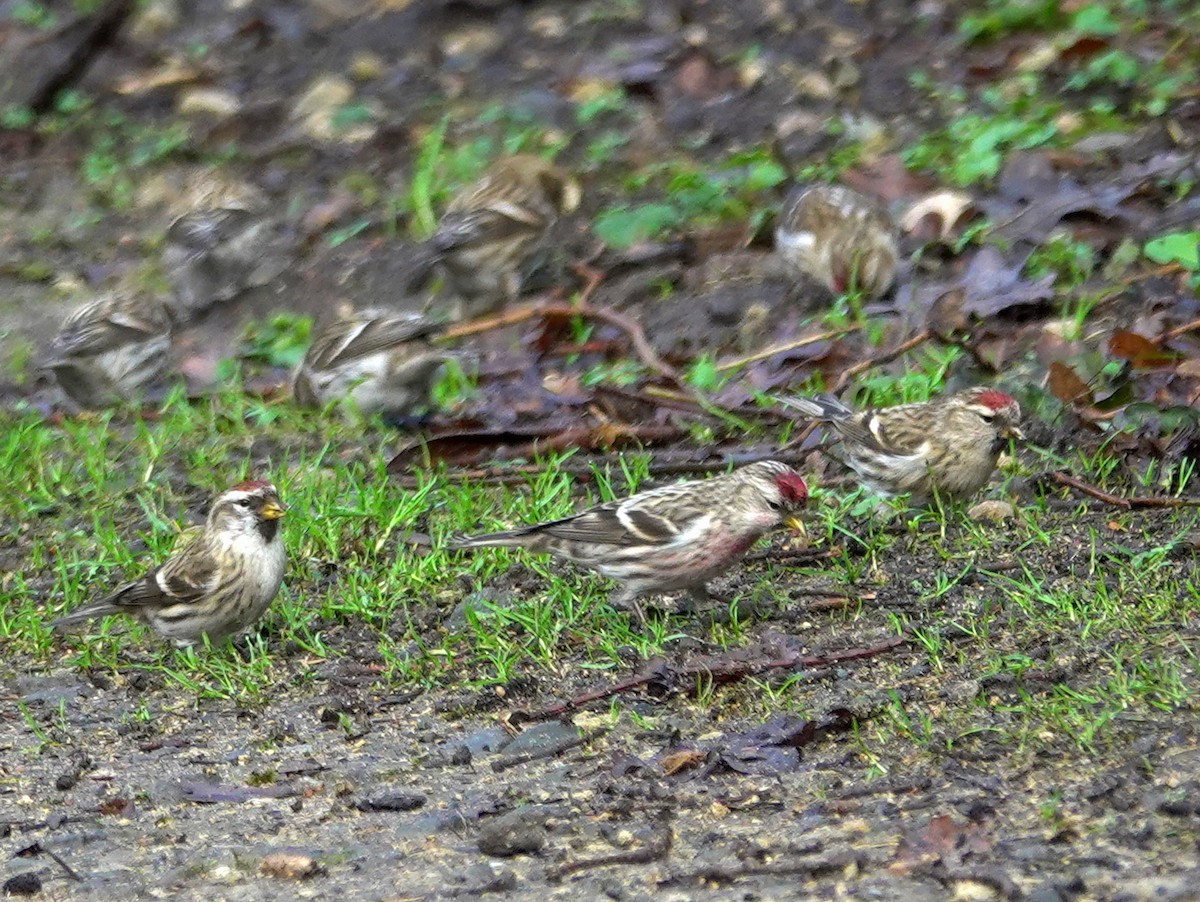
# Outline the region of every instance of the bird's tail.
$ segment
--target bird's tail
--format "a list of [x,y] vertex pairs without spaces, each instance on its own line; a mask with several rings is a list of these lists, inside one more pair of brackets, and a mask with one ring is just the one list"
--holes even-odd
[[452,536],[447,544],[447,548],[453,550],[487,547],[529,547],[537,545],[541,539],[540,533],[544,524],[530,526],[474,536],[464,536],[460,535]]
[[116,609],[107,598],[86,604],[54,620],[51,625],[54,630],[61,632],[68,628],[88,620],[116,612]]
[[821,394],[812,399],[801,397],[788,398],[781,396],[774,396],[774,400],[786,406],[799,411],[806,417],[817,420],[826,421],[842,419],[852,414],[853,410],[833,396]]

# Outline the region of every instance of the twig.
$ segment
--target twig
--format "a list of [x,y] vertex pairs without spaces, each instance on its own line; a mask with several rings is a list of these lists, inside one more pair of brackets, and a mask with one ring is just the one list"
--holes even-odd
[[584,281],[584,285],[577,295],[577,303],[586,303],[605,278],[605,272],[590,265],[586,262],[578,262],[571,265],[571,270]]
[[659,815],[660,822],[655,834],[644,846],[639,849],[565,863],[556,869],[548,871],[546,876],[548,880],[556,881],[572,873],[606,866],[632,864],[645,864],[665,859],[669,856],[674,840],[674,833],[669,821],[671,814],[667,809]]
[[876,366],[889,362],[918,347],[934,337],[932,331],[925,329],[893,348],[858,363],[844,371],[832,388],[831,392],[835,394],[844,388],[852,380],[859,375]]
[[1152,269],[1135,273],[1118,281],[1112,289],[1103,293],[1096,299],[1097,303],[1107,300],[1119,294],[1136,283],[1158,277],[1165,276],[1186,271],[1182,265],[1177,263],[1171,263],[1162,265]]
[[844,328],[806,336],[783,343],[765,348],[745,356],[717,363],[716,370],[722,372],[737,369],[745,365],[783,353],[823,341],[844,336],[859,330],[861,326],[855,325]]
[[1165,332],[1155,340],[1155,344],[1161,344],[1174,339],[1188,332],[1200,329],[1200,317],[1182,325],[1171,329]]
[[639,674],[608,687],[597,689],[574,698],[554,704],[534,713],[514,712],[513,718],[521,724],[558,718],[596,701],[604,700],[634,689],[642,688],[654,682],[685,685],[699,677],[705,677],[713,683],[726,683],[748,678],[776,669],[812,669],[875,656],[903,644],[907,639],[902,636],[885,640],[872,646],[819,655],[801,655],[798,649],[780,658],[764,662],[742,661],[707,662],[699,661],[678,670],[673,669],[663,661],[654,662]]
[[83,882],[83,878],[75,871],[57,854],[53,850],[46,847],[38,841],[14,853],[15,857],[35,857],[41,854],[49,856],[54,862],[60,866],[69,878],[78,882]]
[[1137,509],[1166,508],[1170,509],[1200,506],[1200,499],[1171,498],[1158,496],[1144,497],[1121,497],[1104,491],[1062,471],[1056,471],[1045,475],[1052,481],[1113,506],[1131,510]]
[[597,307],[585,302],[573,304],[555,303],[517,307],[492,317],[474,320],[450,327],[442,335],[442,339],[453,339],[515,324],[537,317],[558,316],[578,316],[603,322],[618,328],[628,336],[639,359],[648,367],[663,377],[679,385],[684,384],[679,373],[659,357],[650,344],[640,324],[631,318],[610,309]]
[[[828,549],[801,548],[792,550],[784,549],[772,549],[748,555],[743,559],[745,563],[749,563],[766,560],[776,563],[785,562],[814,562],[822,560],[827,560],[842,553],[842,548]],[[792,594],[813,594],[800,590]]]
[[918,777],[914,778],[897,778],[878,780],[868,784],[850,788],[834,797],[839,801],[855,799],[881,794],[896,794],[918,792],[922,792],[929,789],[932,783],[930,777]]
[[861,853],[851,851],[836,853],[823,858],[811,859],[793,864],[777,865],[749,865],[728,868],[714,867],[670,875],[659,881],[658,886],[705,883],[725,884],[749,877],[775,877],[816,876],[827,873],[844,870],[852,864],[862,865],[865,861]]

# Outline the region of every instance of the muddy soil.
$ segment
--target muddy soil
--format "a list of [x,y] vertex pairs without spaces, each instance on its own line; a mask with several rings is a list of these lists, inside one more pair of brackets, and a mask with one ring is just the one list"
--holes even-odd
[[[938,668],[916,642],[903,643],[866,659],[819,664],[720,687],[700,704],[691,686],[651,683],[620,696],[619,719],[602,699],[565,718],[529,723],[515,737],[502,723],[642,672],[721,655],[695,639],[676,641],[665,661],[605,675],[572,666],[477,692],[381,686],[370,646],[345,628],[328,640],[346,656],[315,664],[293,654],[272,670],[271,701],[251,710],[191,699],[131,657],[114,675],[50,668],[6,677],[6,695],[21,707],[3,720],[5,832],[10,849],[41,854],[6,861],[6,873],[36,873],[52,898],[441,898],[495,893],[504,898],[860,898],[1189,899],[1196,893],[1198,729],[1189,713],[1114,717],[1100,752],[1083,754],[1071,735],[1038,735],[1020,743],[1019,700],[1087,684],[1108,659],[1104,644],[1065,657],[1055,641],[1006,649],[1031,660],[1021,675],[981,670],[978,640],[953,628],[967,610],[991,609],[998,624],[1016,615],[989,574],[1003,573],[1025,543],[1001,543],[955,591],[925,602],[913,587],[931,587],[945,567],[913,537],[909,553],[879,562],[883,570],[856,599],[829,589],[818,568],[788,567],[776,547],[740,578],[751,584],[770,565],[776,574],[773,598],[743,606],[756,619],[745,644],[759,656],[786,646],[817,654],[876,646],[896,636],[890,617],[899,612],[945,639]],[[782,715],[763,693],[790,674],[799,684],[796,714],[823,723],[794,766],[782,766],[767,750],[737,757],[738,736]],[[857,740],[898,705],[927,722],[887,744]],[[1069,550],[1105,523],[1070,512],[1047,517]],[[1067,574],[1084,562],[1047,551],[1028,564]],[[1134,522],[1149,546],[1167,533],[1149,514]],[[1190,630],[1163,632],[1164,647],[1197,640],[1195,622]],[[1015,631],[997,630],[992,642],[1002,653]],[[840,710],[862,719],[847,732]]]

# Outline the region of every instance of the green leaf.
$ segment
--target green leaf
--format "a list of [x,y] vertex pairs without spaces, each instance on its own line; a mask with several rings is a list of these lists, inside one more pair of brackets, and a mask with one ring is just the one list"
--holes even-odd
[[1200,230],[1167,234],[1147,241],[1143,250],[1149,259],[1160,264],[1176,263],[1190,271],[1200,271]]
[[620,207],[602,212],[595,221],[594,230],[597,236],[608,245],[619,248],[632,246],[638,242],[659,236],[671,227],[679,224],[682,220],[679,212],[673,205],[658,203],[641,205],[636,207]]
[[714,359],[707,355],[703,355],[692,364],[687,373],[687,381],[701,391],[711,391],[717,389],[723,383],[723,378],[716,366]]
[[1074,14],[1071,24],[1073,29],[1081,34],[1098,35],[1113,35],[1119,33],[1120,27],[1113,19],[1109,10],[1101,4],[1092,4],[1079,10]]

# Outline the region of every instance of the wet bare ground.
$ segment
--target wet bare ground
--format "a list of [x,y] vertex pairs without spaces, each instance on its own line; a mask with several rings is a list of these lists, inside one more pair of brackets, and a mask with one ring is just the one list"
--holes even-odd
[[[7,891],[53,898],[355,899],[580,897],[584,898],[1177,899],[1200,898],[1200,724],[1197,720],[1195,516],[1051,501],[1026,488],[1018,493],[1052,543],[1033,541],[1029,527],[986,527],[987,542],[966,543],[965,526],[894,523],[885,555],[841,547],[863,566],[858,584],[832,586],[821,563],[776,547],[722,588],[734,593],[773,573],[771,595],[742,599],[750,624],[735,653],[706,645],[699,622],[684,620],[664,659],[590,671],[586,649],[562,656],[561,672],[536,671],[483,690],[388,685],[370,633],[341,624],[328,636],[329,659],[275,646],[261,705],[194,699],[131,651],[117,669],[83,673],[51,659],[0,663],[0,820]],[[162,233],[198,180],[250,184],[283,219],[269,249],[286,260],[282,272],[184,334],[191,370],[203,382],[243,320],[277,308],[320,314],[341,298],[361,304],[393,301],[412,213],[380,198],[406,196],[421,140],[446,112],[466,122],[500,101],[568,134],[579,128],[573,105],[616,85],[636,100],[634,116],[580,130],[599,142],[612,129],[629,139],[615,161],[596,157],[583,140],[568,143],[563,156],[587,169],[589,216],[607,207],[603,185],[670,153],[712,162],[761,141],[797,170],[843,145],[847,134],[894,150],[944,121],[910,82],[910,70],[927,66],[952,84],[1000,73],[1036,38],[965,50],[955,38],[955,5],[896,3],[380,3],[372,12],[322,3],[161,6],[98,57],[79,86],[132,123],[190,122],[191,142],[124,182],[105,163],[83,136],[5,133],[3,319],[8,396],[54,402],[52,388],[24,379],[23,362],[73,302],[104,286],[160,286]],[[592,300],[638,311],[658,347],[678,362],[707,347],[739,353],[795,335],[809,299],[758,275],[762,238],[701,217],[688,252],[645,267],[616,267]],[[1103,167],[1077,147],[1053,160],[1071,179],[1071,202],[1026,217],[1015,245],[1041,242],[1065,215],[1107,256],[1128,231],[1142,238],[1188,223],[1195,209],[1169,180],[1193,163],[1196,100],[1183,97],[1159,121],[1104,136]],[[1088,642],[1086,596],[1101,586],[1127,606],[1159,587],[1104,579],[1106,554],[1129,562],[1144,553],[1192,597],[1155,638],[1161,658],[1189,662],[1174,693],[1127,710],[1107,703],[1140,671],[1122,657],[1120,633]],[[974,293],[977,351],[1018,380],[1080,350],[1069,341],[1034,344],[1046,315],[1047,285],[1022,277],[1019,249],[995,272],[935,259],[932,281]],[[1102,327],[1163,330],[1196,317],[1196,300],[1177,271],[1129,283],[1095,310]],[[824,342],[753,373],[758,388],[787,385],[797,360],[835,375],[863,349]],[[998,222],[1048,183],[1045,157],[1014,165],[987,199]],[[338,128],[324,131],[297,112],[297,101],[323,74],[345,79]],[[1053,711],[1070,694],[1095,694],[1093,723],[1047,717],[1035,732],[1020,718],[1032,703]],[[1160,370],[1128,379],[1138,397],[1186,406],[1186,379]],[[1027,570],[1044,579],[1049,620],[1021,607],[1006,589]],[[867,181],[892,201],[924,190],[886,165]],[[1045,443],[1064,453],[1072,427],[1107,422],[1093,397]],[[919,317],[928,299],[908,273],[894,307],[897,321]],[[1134,470],[1172,443],[1139,433],[1121,447]],[[563,239],[577,259],[595,248],[583,226]],[[748,291],[768,309],[751,323],[737,305]],[[1120,201],[1087,193],[1091,181],[1123,185]],[[560,719],[553,706],[591,693],[598,697]],[[720,399],[732,407],[747,399],[736,383]],[[431,601],[429,630],[452,617]],[[517,568],[511,589],[537,591]],[[603,689],[630,682],[612,707]],[[125,206],[105,198],[129,189]]]
[[[1200,735],[1188,706],[1147,716],[1114,711],[1093,751],[1081,752],[1076,735],[1023,734],[1020,703],[1095,684],[1119,638],[1089,648],[1021,628],[1023,613],[1004,597],[1003,580],[1017,559],[1046,572],[1048,586],[1127,542],[1116,534],[1089,546],[1091,530],[1107,531],[1104,518],[1049,512],[1042,525],[1058,530],[1065,553],[1029,557],[1021,540],[1001,541],[943,596],[921,598],[943,572],[934,535],[916,536],[855,594],[830,590],[819,567],[791,568],[778,548],[757,565],[776,567],[775,597],[758,607],[744,647],[729,654],[685,638],[658,662],[632,662],[624,673],[592,673],[566,661],[560,674],[540,674],[480,691],[414,691],[382,685],[369,642],[358,645],[350,627],[329,640],[347,654],[315,665],[291,654],[268,671],[270,701],[250,709],[189,698],[135,658],[115,672],[82,673],[50,667],[5,678],[3,830],[15,857],[4,863],[7,875],[35,873],[53,898],[332,898],[399,899],[461,896],[635,898],[872,898],[1195,899]],[[614,708],[602,697],[559,719],[523,720],[620,681],[636,682]],[[1147,513],[1122,522],[1150,547],[1176,534],[1163,517]],[[936,657],[911,636],[896,645],[895,614],[943,640]],[[1195,618],[1158,637],[1165,655],[1196,643]],[[986,644],[960,627],[980,614],[996,627]],[[1029,665],[1015,674],[984,662],[1024,654]],[[798,653],[814,659],[776,670],[770,666]],[[1195,579],[1195,556],[1179,563]],[[781,709],[770,691],[795,700]],[[760,677],[723,684],[753,669]],[[1200,690],[1193,670],[1185,692]]]

